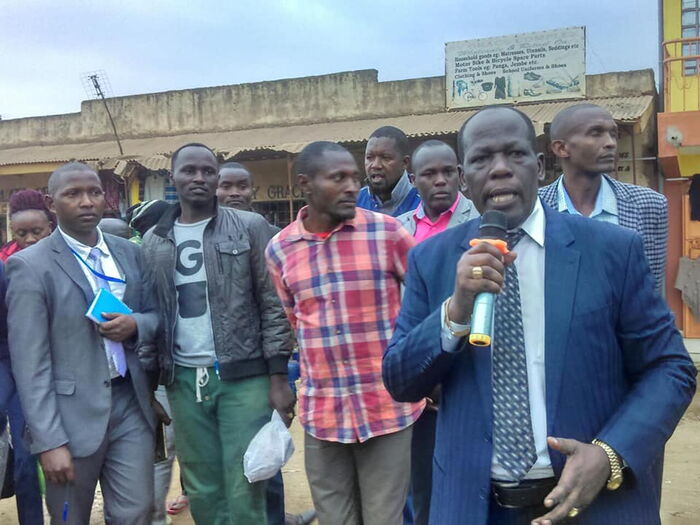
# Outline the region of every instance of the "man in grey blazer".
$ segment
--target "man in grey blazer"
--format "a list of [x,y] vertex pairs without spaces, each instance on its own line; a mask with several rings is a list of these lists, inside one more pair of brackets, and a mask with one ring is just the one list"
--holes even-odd
[[[143,525],[149,524],[153,494],[153,473],[155,420],[148,379],[138,360],[137,351],[141,343],[153,341],[159,321],[151,302],[152,294],[142,280],[140,249],[131,242],[101,232],[97,227],[105,206],[104,192],[98,174],[85,164],[71,163],[59,168],[50,175],[48,203],[58,219],[58,227],[48,238],[16,254],[6,263],[9,285],[7,294],[9,342],[13,371],[27,422],[27,437],[31,451],[39,456],[46,478],[46,501],[53,523],[88,524],[97,480],[104,496],[105,521],[110,524]],[[134,310],[132,315],[105,314],[110,320],[98,325],[84,316],[99,288],[107,288]]]
[[411,158],[412,173],[409,178],[418,191],[421,201],[417,208],[401,215],[397,219],[419,242],[435,234],[479,216],[478,212],[471,201],[460,193],[460,189],[465,189],[464,177],[455,152],[448,144],[438,140],[428,140],[417,147]]
[[[459,192],[466,187],[462,168],[453,149],[447,144],[438,140],[428,140],[417,147],[411,158],[412,173],[410,177],[420,196],[421,202],[416,209],[403,214],[396,218],[418,242],[479,216],[478,212],[471,201]],[[439,389],[433,392],[426,409],[413,426],[411,458],[411,488],[414,516],[413,525],[428,525],[432,487],[432,466],[437,416]]]

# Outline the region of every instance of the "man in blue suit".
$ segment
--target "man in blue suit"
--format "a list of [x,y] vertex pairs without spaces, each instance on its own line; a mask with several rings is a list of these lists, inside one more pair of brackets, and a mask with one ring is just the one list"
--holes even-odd
[[[460,129],[459,146],[471,198],[480,213],[496,209],[507,215],[510,253],[506,256],[485,241],[470,247],[469,241],[478,237],[480,218],[426,240],[411,251],[404,298],[394,335],[384,358],[384,382],[398,401],[415,401],[427,396],[438,383],[443,390],[434,458],[431,524],[533,524],[575,523],[593,525],[614,523],[659,524],[658,468],[664,445],[694,394],[696,370],[685,349],[670,312],[657,292],[644,255],[640,236],[617,226],[559,213],[541,204],[537,196],[538,181],[544,176],[543,156],[536,152],[534,127],[526,116],[513,108],[493,107],[479,111]],[[467,341],[474,298],[480,292],[497,293],[493,347],[470,346]]]

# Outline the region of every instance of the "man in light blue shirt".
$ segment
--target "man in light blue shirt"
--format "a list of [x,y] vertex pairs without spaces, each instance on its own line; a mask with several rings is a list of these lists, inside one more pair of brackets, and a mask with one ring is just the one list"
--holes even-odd
[[[606,179],[601,177],[600,187],[594,205],[593,210],[588,217],[615,224],[619,224],[617,200],[614,192],[610,184]],[[574,215],[582,215],[573,203],[569,194],[565,188],[563,178],[559,178],[557,182],[558,204],[558,210],[561,212],[567,212]]]
[[662,290],[665,278],[666,244],[668,233],[668,213],[666,197],[648,188],[620,182],[609,176],[616,170],[618,127],[610,113],[597,105],[586,103],[571,106],[558,113],[553,120],[550,130],[552,152],[559,158],[563,173],[555,182],[540,189],[540,196],[547,205],[560,211],[616,224],[637,231],[643,239],[644,252],[656,281],[657,290]]

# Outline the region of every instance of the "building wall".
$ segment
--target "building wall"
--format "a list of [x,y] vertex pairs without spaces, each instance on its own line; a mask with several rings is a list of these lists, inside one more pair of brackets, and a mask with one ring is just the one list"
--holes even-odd
[[[700,329],[700,325],[692,319],[683,303],[680,291],[675,289],[679,260],[683,256],[695,257],[688,250],[688,232],[697,229],[691,220],[687,203],[690,178],[694,173],[700,173],[700,156],[696,153],[700,140],[700,128],[697,124],[700,113],[699,75],[685,76],[683,70],[683,60],[668,63],[664,70],[664,112],[658,114],[658,156],[664,178],[663,191],[668,200],[669,218],[669,232],[667,252],[666,291],[667,302],[675,314],[677,326],[683,331],[686,337],[696,337]],[[668,41],[682,38],[681,25],[682,0],[663,0],[663,32],[661,45],[665,55],[682,57],[682,44],[668,44]]]
[[[263,127],[398,116],[445,111],[444,76],[384,82],[378,82],[377,70],[361,70],[320,76],[111,98],[108,102],[121,138],[138,138]],[[0,121],[0,145],[7,148],[14,147],[101,141],[114,139],[102,101],[83,101],[80,113]],[[650,69],[638,71],[587,76],[587,97],[623,96],[655,93],[653,73]]]
[[[193,132],[216,131],[381,117],[435,112],[444,110],[444,77],[433,77],[386,82],[377,82],[377,70],[358,71],[292,79],[110,98],[109,105],[121,137],[130,138],[185,134]],[[81,113],[0,121],[0,143],[6,147],[13,146],[69,143],[112,139],[111,129],[101,101],[84,101],[81,106]]]
[[[683,75],[683,61],[673,61],[665,71],[665,99],[666,111],[674,112],[700,110],[700,75],[688,76]],[[682,0],[663,0],[663,42],[681,38],[681,12]],[[665,47],[674,56],[682,56],[682,44],[672,44]]]

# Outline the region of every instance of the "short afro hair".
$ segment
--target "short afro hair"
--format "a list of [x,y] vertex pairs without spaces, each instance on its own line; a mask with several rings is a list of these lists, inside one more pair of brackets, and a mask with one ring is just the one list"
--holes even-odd
[[219,173],[224,169],[237,169],[245,171],[250,177],[252,175],[250,170],[244,165],[238,162],[233,161],[229,161],[224,163],[219,166]]
[[[446,142],[435,139],[431,139],[421,143],[413,152],[411,158],[411,166],[414,167],[415,165],[415,160],[418,154],[425,149],[437,147],[445,147],[454,152],[453,148],[448,144]],[[459,164],[459,158],[458,161]]]
[[64,174],[78,172],[87,172],[94,173],[97,177],[97,171],[86,164],[79,162],[69,162],[59,167],[50,174],[48,181],[48,193],[53,196],[61,186],[61,181]]
[[327,141],[317,141],[311,143],[304,147],[295,160],[294,171],[295,175],[303,174],[313,178],[320,169],[320,160],[326,152],[330,151],[350,153],[347,149],[338,143]]
[[215,152],[208,146],[204,144],[200,143],[188,143],[183,145],[178,148],[172,153],[171,160],[171,171],[174,172],[177,158],[183,149],[190,147],[197,147],[207,149],[211,153],[218,164],[218,158]]
[[39,191],[32,189],[25,189],[13,193],[10,198],[9,203],[9,207],[10,221],[15,214],[25,211],[32,210],[41,212],[45,214],[53,230],[56,224],[56,218],[49,210],[46,205],[44,195]]
[[410,150],[407,137],[403,131],[393,126],[383,126],[374,131],[370,136],[369,139],[376,138],[389,138],[393,140],[401,156],[405,156],[410,154]]

